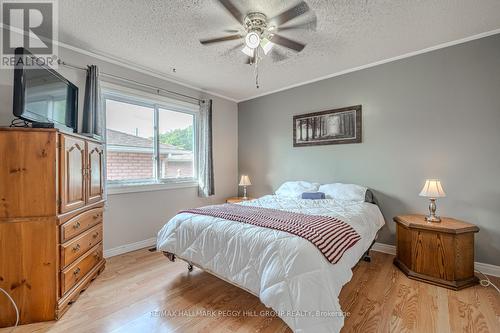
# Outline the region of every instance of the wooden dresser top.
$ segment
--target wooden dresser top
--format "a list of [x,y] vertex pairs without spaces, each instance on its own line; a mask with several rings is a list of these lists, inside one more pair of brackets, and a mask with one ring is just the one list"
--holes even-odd
[[57,132],[58,130],[59,129],[53,128],[41,128],[21,127],[0,127],[0,131],[15,131],[34,132]]
[[102,141],[96,138],[91,137],[83,135],[79,133],[70,132],[61,130],[57,128],[35,128],[27,127],[29,128],[23,127],[0,127],[0,132],[52,132],[56,133],[56,132],[86,140],[91,141],[98,143],[102,143]]
[[451,218],[441,217],[441,222],[438,223],[434,222],[430,222],[426,221],[424,215],[413,214],[411,215],[406,215],[398,216],[394,217],[394,221],[407,227],[407,228],[420,229],[434,231],[438,232],[458,234],[463,233],[476,232],[480,231],[478,227],[470,223]]

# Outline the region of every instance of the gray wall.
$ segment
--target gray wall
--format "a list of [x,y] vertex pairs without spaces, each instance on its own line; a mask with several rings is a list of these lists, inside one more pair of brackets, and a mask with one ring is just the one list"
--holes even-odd
[[[206,199],[198,198],[196,188],[173,189],[160,191],[109,195],[104,224],[104,249],[107,250],[121,246],[145,240],[155,236],[158,231],[167,221],[181,209],[223,202],[227,197],[234,196],[237,192],[237,103],[213,96],[120,66],[69,50],[61,48],[59,54],[64,61],[80,66],[95,64],[99,66],[101,71],[108,73],[123,76],[141,82],[153,85],[196,97],[213,98],[213,120],[214,160],[216,196]],[[13,70],[0,69],[0,126],[9,125],[12,118],[12,92]],[[66,68],[60,68],[59,72],[79,87],[80,101],[79,101],[80,119],[82,110],[85,84],[85,72]]]
[[[438,200],[438,211],[441,215],[454,217],[477,224],[481,230],[476,237],[476,261],[500,266],[500,34],[482,39],[424,54],[314,83],[244,102],[238,104],[239,114],[239,173],[250,175],[253,185],[249,189],[250,195],[257,196],[271,193],[284,181],[301,179],[323,182],[342,182],[363,184],[375,190],[387,222],[378,241],[394,245],[395,226],[392,217],[399,214],[427,212],[428,200],[417,196],[426,178],[440,178],[448,197]],[[348,106],[358,104],[363,105],[363,144],[336,145],[293,148],[292,143],[292,115]]]

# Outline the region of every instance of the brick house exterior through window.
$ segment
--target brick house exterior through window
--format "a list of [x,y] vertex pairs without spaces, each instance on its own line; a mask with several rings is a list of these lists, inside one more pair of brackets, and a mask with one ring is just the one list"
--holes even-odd
[[[111,181],[129,180],[136,179],[150,179],[154,178],[151,151],[154,143],[153,140],[138,137],[125,133],[108,129],[107,132],[107,179]],[[164,144],[160,144],[160,171],[164,178],[175,178],[192,177],[193,173],[193,155],[191,151],[187,151],[172,145]]]
[[106,142],[107,151],[106,162],[107,183],[114,185],[141,184],[196,180],[196,161],[195,157],[196,145],[196,107],[187,108],[183,105],[170,104],[121,94],[108,92],[104,94],[107,121]]

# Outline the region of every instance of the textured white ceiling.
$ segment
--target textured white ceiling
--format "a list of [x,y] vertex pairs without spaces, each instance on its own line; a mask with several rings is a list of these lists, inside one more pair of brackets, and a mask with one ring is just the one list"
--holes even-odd
[[[500,28],[500,0],[308,0],[308,4],[315,11],[318,21],[317,32],[295,30],[283,32],[284,36],[307,43],[306,49],[297,54],[286,52],[291,56],[286,60],[274,64],[270,58],[266,58],[261,65],[261,88],[256,90],[254,79],[253,67],[244,64],[245,56],[237,49],[230,49],[240,43],[236,40],[204,47],[197,41],[202,38],[226,35],[222,30],[238,28],[238,24],[216,0],[64,0],[59,2],[60,14],[60,29],[59,38],[62,42],[101,54],[107,54],[172,77],[182,82],[238,100],[242,100],[338,72]],[[233,1],[244,14],[250,11],[261,11],[270,17],[293,5],[297,1],[258,0],[251,1]]]

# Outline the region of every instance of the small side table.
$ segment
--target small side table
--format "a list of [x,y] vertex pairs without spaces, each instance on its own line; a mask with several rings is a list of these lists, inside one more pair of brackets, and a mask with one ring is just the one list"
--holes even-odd
[[462,289],[478,283],[478,279],[474,274],[474,233],[480,231],[478,227],[469,223],[450,218],[442,218],[441,223],[426,222],[423,215],[406,215],[394,217],[397,226],[396,233],[396,243],[397,253],[393,263],[402,270],[409,278],[456,290]]
[[239,203],[245,201],[253,200],[255,198],[248,197],[245,199],[242,197],[233,197],[226,199],[226,203]]

